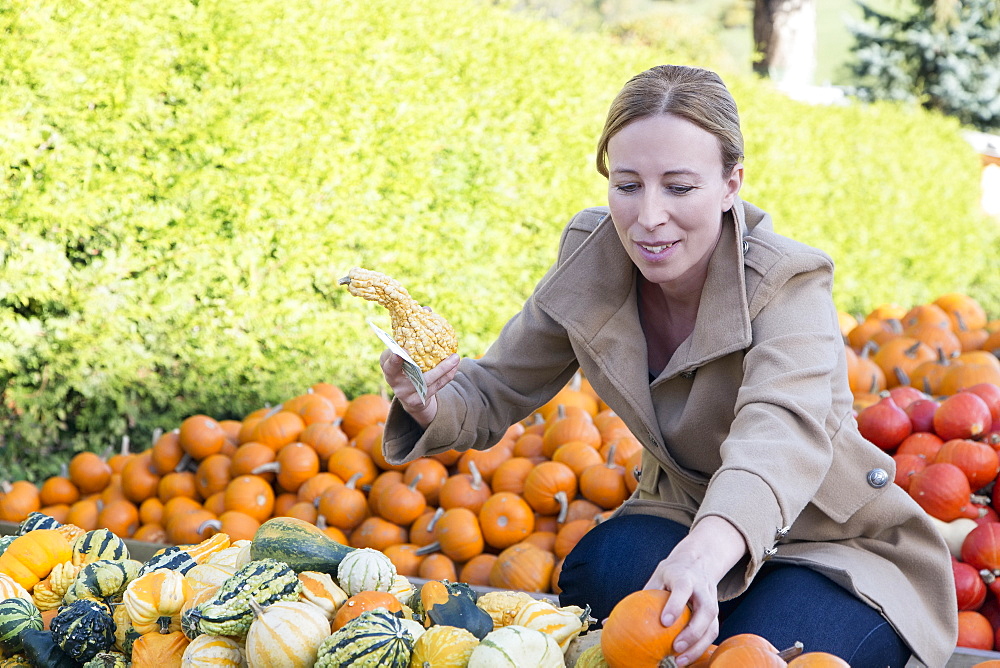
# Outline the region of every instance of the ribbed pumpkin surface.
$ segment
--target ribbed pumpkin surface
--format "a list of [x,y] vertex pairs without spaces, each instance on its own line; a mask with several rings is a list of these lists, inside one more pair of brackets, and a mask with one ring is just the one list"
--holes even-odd
[[262,609],[278,601],[298,599],[302,586],[295,572],[285,564],[271,559],[263,559],[249,563],[224,582],[211,599],[188,610],[182,617],[182,627],[188,637],[193,638],[202,633],[217,635],[245,635],[253,620],[253,613],[248,602],[252,597]]
[[10,598],[0,602],[0,647],[15,653],[21,649],[21,642],[18,635],[21,631],[27,628],[42,629],[43,624],[40,612],[33,603],[23,598]]
[[129,559],[112,560],[107,558],[84,565],[76,575],[73,582],[64,594],[64,603],[71,603],[79,599],[88,599],[106,602],[122,593],[130,581],[136,577],[142,567],[141,562]]
[[80,662],[87,662],[98,653],[111,647],[114,642],[115,623],[107,606],[102,603],[85,599],[80,599],[63,607],[52,620],[50,625],[53,639],[65,653]]
[[319,647],[318,656],[315,668],[409,668],[414,643],[412,635],[397,618],[387,613],[376,611],[367,611],[327,638]]
[[73,543],[73,553],[72,560],[74,564],[79,565],[87,564],[100,560],[115,560],[126,559],[130,557],[125,541],[109,530],[105,529],[95,529],[79,536]]
[[163,568],[185,574],[198,564],[195,558],[189,553],[176,546],[171,546],[150,558],[144,565],[140,572],[141,576],[159,569]]

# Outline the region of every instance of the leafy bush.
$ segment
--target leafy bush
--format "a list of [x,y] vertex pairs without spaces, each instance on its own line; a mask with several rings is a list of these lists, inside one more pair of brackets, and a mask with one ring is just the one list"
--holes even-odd
[[[381,388],[377,359],[381,347],[365,320],[389,327],[381,308],[349,296],[335,281],[356,264],[390,273],[456,325],[464,354],[481,353],[552,261],[561,226],[575,210],[605,200],[603,181],[593,168],[594,147],[609,101],[630,75],[668,58],[665,54],[576,33],[471,0],[260,0],[250,4],[224,0],[115,0],[73,4],[15,0],[0,8],[0,154],[5,158],[0,186],[0,412],[0,467],[16,477],[48,474],[71,451],[116,445],[124,433],[143,448],[155,428],[174,428],[185,415],[201,412],[223,419],[296,395],[317,380],[338,383],[349,395]],[[838,262],[837,300],[856,311],[883,301],[921,301],[947,290],[968,290],[998,314],[996,230],[976,214],[977,161],[950,121],[882,106],[815,109],[789,102],[757,82],[726,76],[742,108],[748,145],[746,198],[774,212],[779,230],[829,250]]]

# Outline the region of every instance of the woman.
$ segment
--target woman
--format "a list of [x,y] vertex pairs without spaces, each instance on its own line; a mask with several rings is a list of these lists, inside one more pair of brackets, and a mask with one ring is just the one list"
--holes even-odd
[[588,532],[565,560],[560,580],[562,604],[589,604],[601,620],[622,597],[640,588],[662,588],[673,592],[660,618],[669,625],[687,603],[694,614],[674,644],[680,666],[693,662],[711,643],[739,633],[757,633],[782,649],[800,640],[807,650],[835,652],[856,667],[903,666],[912,654],[929,666],[944,666],[957,638],[957,609],[948,550],[922,510],[893,482],[893,459],[860,436],[853,415],[841,335],[831,295],[833,267],[828,255],[773,233],[769,215],[738,198],[743,179],[743,144],[735,102],[717,74],[696,67],[659,66],[631,78],[613,102],[598,147],[598,170],[609,179],[608,206],[578,213],[564,230],[557,262],[481,360],[449,358],[427,374],[428,398],[423,404],[401,372],[401,360],[387,351],[381,358],[383,373],[396,394],[383,437],[388,461],[401,462],[448,449],[489,448],[511,425],[548,401],[580,367],[602,399],[624,420],[644,447],[638,491],[610,519]]

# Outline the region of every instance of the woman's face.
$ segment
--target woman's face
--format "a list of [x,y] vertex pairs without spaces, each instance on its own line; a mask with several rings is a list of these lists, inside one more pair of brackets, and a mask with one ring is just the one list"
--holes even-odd
[[609,180],[609,207],[621,242],[645,279],[660,286],[668,296],[700,294],[711,255],[721,234],[722,214],[731,208],[742,184],[743,168],[739,163],[726,178],[722,174],[722,159],[717,137],[687,120],[669,113],[635,120],[627,125],[610,139],[608,146]]

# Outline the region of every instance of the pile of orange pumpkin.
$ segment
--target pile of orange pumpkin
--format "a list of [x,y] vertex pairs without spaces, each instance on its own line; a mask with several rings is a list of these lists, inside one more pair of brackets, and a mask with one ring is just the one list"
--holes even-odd
[[65,475],[50,477],[40,487],[25,481],[10,483],[0,495],[0,519],[17,522],[34,509],[85,529],[108,528],[120,536],[155,543],[192,544],[220,531],[236,540],[251,538],[259,525],[272,516],[291,516],[317,524],[343,544],[379,549],[390,556],[401,574],[538,592],[553,590],[560,562],[581,536],[634,491],[641,447],[619,418],[601,403],[585,379],[577,378],[529,420],[511,426],[502,441],[488,451],[447,452],[400,466],[389,465],[382,455],[380,438],[390,402],[378,394],[363,394],[349,400],[334,384],[319,383],[281,405],[257,410],[240,421],[218,421],[206,415],[193,415],[142,452],[121,452],[106,458],[91,452],[78,453],[69,462]]

